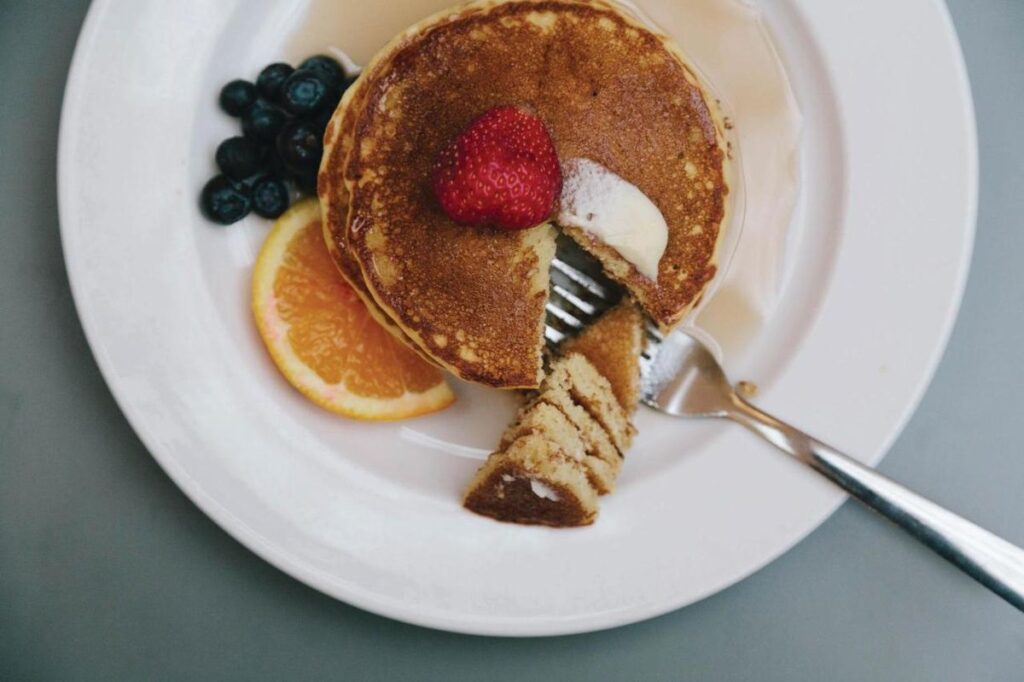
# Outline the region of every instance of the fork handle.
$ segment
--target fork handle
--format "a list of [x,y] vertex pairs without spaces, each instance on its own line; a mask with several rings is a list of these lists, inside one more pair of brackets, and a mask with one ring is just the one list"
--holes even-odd
[[727,416],[817,471],[866,505],[891,521],[1018,609],[1024,612],[1024,550],[930,501],[844,454],[762,411],[737,396],[733,396],[733,406]]

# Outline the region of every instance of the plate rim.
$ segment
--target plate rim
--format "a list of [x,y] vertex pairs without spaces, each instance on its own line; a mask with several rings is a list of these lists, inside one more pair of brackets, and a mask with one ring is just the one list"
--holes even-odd
[[[98,37],[102,18],[116,0],[96,0],[90,5],[77,40],[64,90],[60,118],[57,161],[58,209],[62,249],[73,301],[92,354],[115,402],[151,456],[184,494],[230,536],[276,568],[327,595],[364,610],[417,625],[459,633],[505,636],[545,636],[597,631],[654,618],[702,600],[754,574],[783,555],[817,529],[849,498],[840,492],[813,525],[777,548],[756,565],[749,566],[683,603],[660,603],[640,606],[628,612],[618,611],[606,616],[588,614],[550,620],[524,627],[522,622],[472,616],[422,607],[404,608],[397,600],[380,597],[355,585],[346,585],[316,568],[294,561],[214,498],[168,454],[164,452],[118,384],[111,359],[102,350],[101,333],[90,316],[86,295],[72,262],[68,237],[73,219],[69,214],[70,126],[86,69],[90,43]],[[913,399],[906,402],[893,430],[884,441],[878,461],[885,456],[917,410],[941,362],[957,320],[968,281],[977,228],[979,192],[979,158],[977,122],[969,75],[960,42],[947,5],[940,0],[933,2],[941,18],[946,39],[952,51],[956,68],[950,79],[962,104],[969,166],[967,170],[966,216],[954,288],[937,342],[932,346],[926,367],[913,389]]]

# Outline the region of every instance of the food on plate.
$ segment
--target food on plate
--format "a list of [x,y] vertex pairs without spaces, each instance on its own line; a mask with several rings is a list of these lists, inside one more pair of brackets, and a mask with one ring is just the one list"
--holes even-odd
[[285,378],[309,399],[328,410],[353,418],[373,420],[396,420],[426,414],[448,407],[455,399],[440,370],[428,364],[374,322],[357,296],[339,275],[323,243],[319,206],[314,198],[297,203],[279,219],[267,237],[253,271],[252,308],[257,327],[269,353]]
[[[249,213],[280,218],[267,238],[253,273],[253,310],[260,335],[285,378],[314,402],[337,413],[363,419],[400,419],[440,410],[455,399],[443,373],[495,388],[523,390],[523,405],[464,494],[465,508],[502,521],[562,527],[591,524],[598,514],[598,497],[611,493],[636,430],[630,419],[640,402],[640,362],[648,320],[665,330],[679,324],[714,276],[726,209],[726,146],[716,104],[675,45],[617,5],[599,0],[478,0],[423,20],[396,36],[355,79],[332,56],[314,55],[294,67],[281,61],[267,65],[253,82],[234,80],[220,91],[221,109],[239,119],[243,134],[223,140],[214,156],[220,172],[204,186],[199,201],[205,216],[218,223],[233,223]],[[623,301],[552,351],[545,344],[551,270],[559,232],[625,291]],[[315,191],[318,197],[287,208],[294,196]]]
[[332,94],[331,87],[321,74],[311,69],[300,69],[289,76],[282,86],[279,96],[281,104],[290,113],[295,116],[303,116],[318,110],[323,107]]
[[[639,380],[639,354],[642,350],[642,319],[630,303],[623,303],[594,322],[583,339],[563,346],[563,355],[554,360],[538,392],[526,403],[503,436],[498,448],[473,478],[463,498],[465,508],[501,521],[562,527],[588,525],[597,517],[599,496],[612,492],[624,457],[637,431],[629,419],[636,407],[635,394]],[[614,383],[599,371],[598,366],[610,368]],[[596,361],[589,360],[585,352],[590,350]]]
[[281,179],[272,175],[267,175],[255,179],[252,183],[251,197],[253,211],[258,215],[265,218],[277,218],[289,207],[290,199],[287,187]]
[[[608,447],[610,440],[604,439],[597,443],[594,438],[601,426],[595,422],[584,422],[584,427],[577,426],[567,414],[565,408],[556,407],[556,400],[571,400],[565,393],[559,398],[550,395],[548,399],[532,402],[521,411],[516,421],[507,429],[500,442],[499,449],[503,450],[522,437],[537,433],[542,435],[559,447],[561,452],[569,453],[577,461],[581,463],[587,479],[598,494],[605,494],[612,491],[621,463],[621,457],[614,446]],[[581,419],[585,416],[577,413],[576,417]]]
[[212,221],[224,224],[230,224],[246,216],[251,210],[251,197],[243,183],[231,179],[224,175],[217,175],[209,180],[202,189],[200,195],[200,206],[204,216]]
[[241,116],[256,102],[257,93],[254,85],[248,81],[237,79],[229,82],[221,89],[218,99],[221,108],[228,114],[232,116]]
[[241,116],[241,127],[244,134],[251,139],[267,144],[271,143],[288,119],[288,114],[278,105],[261,100],[257,100],[257,102],[247,109]]
[[598,372],[608,379],[617,400],[628,413],[632,413],[637,409],[640,399],[640,357],[645,347],[644,322],[642,314],[635,305],[628,301],[624,301],[602,316],[599,322],[588,327],[578,335],[567,340],[562,346],[562,353],[579,353],[588,359]]
[[314,122],[299,119],[287,122],[276,138],[275,147],[280,159],[288,168],[301,169],[307,169],[318,165],[322,154],[322,132]]
[[251,139],[240,136],[234,136],[226,139],[219,144],[215,153],[215,162],[222,173],[233,180],[242,181],[258,173],[263,166],[265,150]]
[[255,84],[257,91],[261,97],[268,101],[277,101],[282,85],[295,70],[291,65],[281,62],[269,64],[260,71]]
[[490,456],[483,468],[478,471],[465,495],[464,506],[475,513],[502,521],[522,524],[561,527],[584,526],[593,523],[598,513],[597,493],[588,480],[585,472],[573,455],[563,450],[558,443],[538,432],[532,432],[517,439],[504,449]]
[[[704,87],[670,40],[652,32],[621,8],[598,1],[554,0],[479,1],[429,18],[405,31],[373,59],[336,111],[327,128],[318,186],[331,252],[346,278],[395,335],[462,379],[500,388],[536,388],[542,379],[543,323],[556,226],[602,262],[607,275],[621,284],[649,317],[664,329],[679,324],[716,273],[716,251],[725,214],[725,150],[721,121]],[[559,224],[559,200],[543,215],[540,188],[554,186],[553,175],[537,171],[544,165],[532,158],[508,177],[523,175],[527,190],[501,206],[493,204],[495,184],[483,173],[454,174],[437,185],[437,167],[471,166],[477,157],[491,163],[496,150],[534,147],[548,135],[563,170],[580,159],[609,172],[598,180],[621,179],[614,194],[628,200],[616,214],[655,226],[660,213],[665,233],[636,252],[579,224]],[[492,126],[488,143],[450,155],[480,119],[498,115],[520,117],[522,124]],[[527,123],[539,122],[545,136],[527,131]],[[453,214],[453,205],[479,215]]]
[[600,374],[589,360],[579,353],[570,353],[552,365],[546,377],[544,385],[551,391],[569,396],[573,403],[581,407],[601,428],[609,437],[612,443],[620,453],[625,453],[631,445],[636,431],[629,420],[629,416],[616,398],[607,378]]
[[560,163],[551,138],[540,118],[518,107],[504,106],[489,110],[472,122],[440,152],[433,170],[433,189],[443,212],[456,223],[480,227],[494,227],[510,230],[518,230],[536,226],[548,219],[561,190],[562,178]]
[[664,216],[658,207],[639,188],[610,170],[592,160],[580,158],[564,162],[564,180],[556,221],[565,230],[577,230],[582,239],[602,244],[617,255],[608,265],[609,269],[630,265],[640,274],[652,281],[658,278],[659,266],[668,244],[669,229]]
[[335,58],[326,55],[316,55],[309,57],[299,64],[298,72],[311,71],[317,73],[329,87],[343,90],[346,86],[347,75],[344,69]]
[[216,149],[215,161],[222,174],[211,179],[200,193],[200,208],[205,218],[220,224],[234,223],[253,211],[264,218],[277,218],[287,209],[293,196],[314,194],[325,126],[343,94],[352,81],[338,62],[330,56],[316,55],[305,60],[295,69],[282,62],[271,63],[260,72],[255,83],[240,79],[229,82],[221,90],[218,98],[221,109],[230,116],[238,118],[243,135],[226,138]]

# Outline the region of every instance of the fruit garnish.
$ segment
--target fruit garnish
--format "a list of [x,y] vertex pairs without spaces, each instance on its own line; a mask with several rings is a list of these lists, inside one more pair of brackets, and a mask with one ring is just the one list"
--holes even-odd
[[319,74],[327,85],[335,87],[339,87],[343,86],[346,76],[344,70],[337,60],[327,55],[316,55],[306,59],[299,64],[298,71],[306,70],[315,72]]
[[219,105],[227,113],[240,119],[243,136],[230,137],[219,144],[214,158],[222,174],[210,180],[201,192],[200,205],[203,215],[215,223],[226,224],[236,222],[252,211],[263,217],[275,218],[287,209],[293,192],[306,195],[316,194],[317,173],[322,155],[325,129],[344,92],[356,80],[347,76],[341,64],[329,55],[316,55],[305,59],[296,69],[284,62],[271,63],[261,70],[255,83],[240,78],[227,83],[219,93]]
[[285,111],[278,107],[259,99],[241,118],[242,130],[247,137],[260,141],[272,141],[287,121],[288,117]]
[[275,146],[278,156],[288,169],[297,174],[305,173],[311,170],[316,170],[319,166],[323,150],[322,142],[323,134],[322,129],[318,129],[314,123],[301,120],[294,120],[287,123],[277,135]]
[[391,335],[374,320],[358,296],[342,278],[328,252],[322,236],[319,205],[314,198],[297,203],[275,223],[262,248],[253,273],[252,305],[257,327],[270,355],[286,379],[310,400],[334,413],[365,420],[397,420],[426,414],[448,407],[455,398],[441,371],[426,362]]
[[229,81],[221,90],[219,96],[219,104],[226,113],[233,116],[240,116],[250,109],[257,99],[256,87],[250,82],[240,79]]
[[289,206],[290,199],[287,188],[284,182],[273,176],[265,176],[256,179],[253,184],[251,194],[252,209],[258,215],[265,218],[276,218],[283,214]]
[[300,116],[317,111],[327,105],[329,100],[334,99],[337,104],[337,98],[332,98],[331,93],[333,89],[321,74],[310,69],[299,69],[289,76],[281,87],[280,98],[282,105],[293,115]]
[[200,208],[203,214],[211,221],[225,225],[233,223],[245,217],[251,210],[251,201],[248,189],[244,184],[235,181],[223,175],[218,175],[209,180],[203,188],[200,195]]
[[443,211],[456,223],[474,226],[493,226],[509,230],[518,230],[536,226],[549,218],[561,190],[562,178],[559,162],[552,139],[540,118],[517,107],[506,106],[491,109],[469,124],[438,156],[433,173],[433,189]]
[[260,96],[269,101],[277,101],[279,97],[282,86],[287,79],[294,71],[293,67],[286,63],[280,62],[270,64],[263,69],[259,74],[256,81],[256,87]]
[[215,153],[215,160],[218,166],[225,175],[236,180],[243,180],[254,175],[261,169],[263,164],[264,150],[260,145],[248,138],[238,136],[228,138],[221,142]]

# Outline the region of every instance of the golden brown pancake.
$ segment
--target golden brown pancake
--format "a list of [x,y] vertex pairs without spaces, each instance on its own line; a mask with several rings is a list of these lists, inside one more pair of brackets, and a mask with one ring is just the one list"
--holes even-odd
[[501,521],[556,526],[577,526],[590,524],[598,513],[597,496],[613,492],[622,461],[622,451],[629,445],[635,431],[627,413],[616,400],[612,386],[583,355],[574,353],[555,360],[536,397],[522,409],[506,431],[497,450],[477,472],[464,493],[463,505],[469,510]]
[[[646,312],[662,326],[678,324],[715,273],[715,250],[725,209],[724,158],[717,121],[694,74],[669,42],[606,3],[570,0],[514,0],[510,2],[480,2],[430,18],[398,37],[367,69],[356,90],[331,123],[328,139],[344,139],[351,125],[351,154],[344,143],[330,145],[321,169],[320,191],[337,259],[352,280],[357,265],[367,294],[422,351],[464,379],[501,387],[536,387],[541,376],[542,327],[547,290],[547,268],[554,251],[553,231],[546,227],[515,233],[457,226],[441,212],[430,188],[431,169],[438,152],[472,120],[495,106],[519,105],[538,113],[550,130],[561,159],[585,157],[603,165],[640,188],[661,210],[669,227],[669,241],[656,282],[643,277],[613,250],[576,229],[567,232],[602,261],[611,276],[623,283]],[[350,206],[344,230],[341,215],[346,200]],[[338,186],[346,177],[350,198]]]
[[588,479],[583,467],[557,444],[540,433],[530,432],[513,441],[504,449],[491,455],[474,477],[464,495],[463,505],[471,511],[503,522],[558,527],[586,526],[593,522],[598,512],[597,493]]
[[[372,316],[386,329],[429,361],[435,362],[406,336],[390,317],[381,311],[366,287],[358,264],[347,249],[346,234],[350,195],[344,182],[332,177],[329,171],[320,175],[318,183],[324,237],[327,248],[343,277],[353,288],[367,307]],[[352,147],[354,140],[352,133],[354,128],[356,110],[351,106],[363,89],[364,80],[358,79],[345,93],[325,132],[322,166],[332,169],[341,169]]]
[[616,398],[629,415],[635,412],[640,401],[640,370],[639,361],[645,345],[643,316],[632,302],[624,301],[591,324],[577,336],[569,339],[560,346],[560,352],[564,354],[578,353],[584,356],[610,383]]

